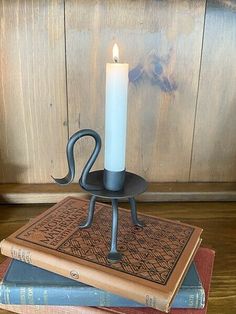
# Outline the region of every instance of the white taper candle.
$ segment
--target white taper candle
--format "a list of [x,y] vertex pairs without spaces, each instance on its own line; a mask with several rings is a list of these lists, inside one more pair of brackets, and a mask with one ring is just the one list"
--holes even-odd
[[128,73],[129,65],[127,64],[118,63],[119,59],[119,52],[116,43],[113,48],[113,57],[114,63],[106,63],[106,93],[105,116],[105,151],[104,166],[105,170],[112,172],[120,172],[125,170],[126,142],[127,114],[127,105],[128,83]]

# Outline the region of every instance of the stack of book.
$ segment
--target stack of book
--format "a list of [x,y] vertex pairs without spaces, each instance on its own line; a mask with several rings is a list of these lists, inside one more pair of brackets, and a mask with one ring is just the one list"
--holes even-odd
[[123,254],[122,260],[117,263],[110,263],[107,258],[111,228],[111,206],[97,203],[93,225],[88,229],[81,229],[77,226],[86,219],[88,205],[88,201],[69,197],[44,212],[6,239],[1,242],[1,253],[9,257],[0,266],[0,307],[18,313],[62,313],[121,313],[125,314],[142,313],[157,314],[163,311],[173,313],[206,313],[207,302],[214,259],[214,251],[204,248],[199,248],[200,242],[201,229],[193,226],[174,221],[145,215],[139,215],[145,224],[144,228],[133,226],[129,219],[130,212],[119,208],[119,221],[118,248]]

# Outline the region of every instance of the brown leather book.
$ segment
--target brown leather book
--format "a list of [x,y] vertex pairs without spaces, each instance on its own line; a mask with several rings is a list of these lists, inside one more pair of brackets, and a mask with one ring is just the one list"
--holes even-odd
[[119,208],[119,221],[118,248],[123,254],[122,260],[117,263],[108,263],[107,254],[110,246],[111,228],[111,206],[97,202],[92,227],[87,229],[80,229],[79,225],[87,218],[88,201],[69,197],[47,210],[1,242],[1,254],[6,255],[62,275],[134,300],[151,307],[167,312],[200,243],[201,228],[178,222],[146,215],[139,215],[140,219],[144,221],[146,227],[142,228],[132,225],[129,210]]

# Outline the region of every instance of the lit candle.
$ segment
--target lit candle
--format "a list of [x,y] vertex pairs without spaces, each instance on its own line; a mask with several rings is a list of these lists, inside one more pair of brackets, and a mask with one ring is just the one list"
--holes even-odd
[[128,79],[128,71],[129,65],[124,63],[119,63],[119,49],[116,43],[113,47],[113,63],[106,63],[106,93],[105,116],[105,147],[104,170],[104,185],[106,189],[113,191],[121,190],[123,186],[125,178],[125,166],[126,144],[127,109]]

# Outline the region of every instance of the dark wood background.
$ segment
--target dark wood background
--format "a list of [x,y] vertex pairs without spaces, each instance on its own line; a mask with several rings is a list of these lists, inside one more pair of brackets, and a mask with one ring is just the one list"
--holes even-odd
[[[50,176],[60,177],[66,174],[65,146],[69,136],[78,129],[89,128],[97,130],[103,138],[104,128],[105,64],[111,61],[111,51],[113,43],[117,42],[120,48],[121,62],[128,62],[131,70],[131,80],[129,86],[129,110],[127,148],[127,169],[144,176],[148,181],[161,182],[236,182],[236,89],[236,2],[232,0],[166,1],[142,0],[136,1],[118,0],[114,1],[76,0],[13,1],[1,0],[0,6],[0,183],[52,183]],[[76,157],[79,174],[93,145],[86,139],[76,146]],[[103,168],[103,151],[96,164],[96,168]]]

